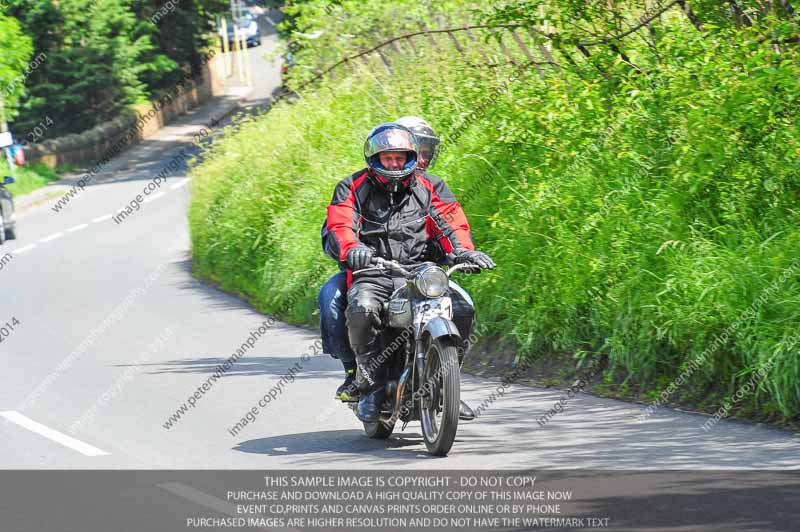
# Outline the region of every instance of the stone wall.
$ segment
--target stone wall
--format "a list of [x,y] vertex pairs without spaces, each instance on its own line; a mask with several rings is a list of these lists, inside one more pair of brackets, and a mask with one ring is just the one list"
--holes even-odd
[[25,146],[26,160],[30,163],[41,162],[52,168],[65,163],[81,164],[88,163],[102,159],[111,146],[115,145],[124,137],[129,137],[128,144],[135,144],[153,135],[160,129],[173,120],[205,102],[210,97],[221,93],[223,89],[222,81],[218,75],[218,61],[222,60],[222,53],[218,54],[211,50],[202,65],[202,76],[193,77],[187,74],[170,90],[151,102],[132,106],[115,119],[78,134],[73,134]]

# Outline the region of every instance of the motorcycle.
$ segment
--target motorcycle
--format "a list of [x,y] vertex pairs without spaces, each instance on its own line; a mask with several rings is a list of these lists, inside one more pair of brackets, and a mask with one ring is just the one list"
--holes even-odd
[[[375,364],[386,364],[387,378],[385,388],[385,399],[381,408],[380,420],[376,422],[363,422],[365,432],[369,438],[386,439],[391,435],[398,420],[403,422],[402,431],[410,421],[420,420],[426,448],[431,455],[446,456],[454,443],[457,430],[460,398],[460,377],[459,350],[467,347],[452,319],[452,302],[449,296],[449,277],[457,271],[476,273],[481,269],[471,264],[459,264],[445,269],[432,262],[402,265],[395,261],[373,258],[371,262],[374,266],[355,271],[354,275],[373,270],[395,273],[405,278],[405,285],[395,290],[384,306],[381,318],[383,328],[379,333],[381,351]],[[357,403],[349,403],[353,411],[357,413]],[[360,368],[357,380],[361,380]]]

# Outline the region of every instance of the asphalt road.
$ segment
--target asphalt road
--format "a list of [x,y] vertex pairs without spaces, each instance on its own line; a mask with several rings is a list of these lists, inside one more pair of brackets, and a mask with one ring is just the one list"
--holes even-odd
[[[266,320],[242,301],[192,278],[186,213],[192,188],[183,164],[121,224],[110,218],[135,198],[206,123],[228,111],[242,93],[234,91],[226,98],[217,98],[107,164],[98,178],[57,213],[52,198],[21,210],[18,223],[20,238],[0,248],[0,259],[9,253],[0,270],[0,324],[12,324],[0,346],[3,368],[0,378],[0,468],[191,468],[252,469],[293,468],[578,469],[651,470],[680,469],[800,469],[800,438],[788,432],[744,423],[723,421],[707,432],[700,428],[708,417],[662,409],[642,423],[637,420],[642,406],[580,394],[570,400],[564,411],[542,427],[535,422],[558,401],[563,391],[514,385],[476,421],[462,423],[450,457],[429,458],[416,422],[387,441],[368,440],[350,409],[331,399],[342,377],[338,361],[313,356],[293,380],[235,436],[230,430],[312,348],[317,332],[274,322],[228,372],[210,383],[169,429],[164,424]],[[250,50],[256,88],[247,98],[247,105],[262,105],[278,84],[278,66],[263,57],[277,39],[271,31],[260,48]],[[463,396],[470,404],[478,405],[494,391],[498,383],[464,375]]]

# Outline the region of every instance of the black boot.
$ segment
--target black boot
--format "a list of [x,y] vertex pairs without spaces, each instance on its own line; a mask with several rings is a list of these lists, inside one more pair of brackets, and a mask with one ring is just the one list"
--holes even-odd
[[385,390],[383,386],[378,389],[373,390],[361,398],[358,405],[357,416],[361,421],[371,423],[379,421],[380,417],[380,409],[385,397]]
[[377,422],[380,417],[380,409],[385,397],[385,364],[382,363],[376,367],[377,353],[368,352],[362,355],[357,355],[357,358],[361,380],[358,384],[362,391],[358,406],[357,417],[364,422]]
[[476,416],[474,412],[464,401],[460,401],[459,416],[459,420],[469,421],[474,420]]
[[336,398],[344,402],[353,402],[358,400],[360,395],[356,383],[356,367],[351,368],[345,368],[345,372],[346,376],[344,382],[340,385],[336,391]]

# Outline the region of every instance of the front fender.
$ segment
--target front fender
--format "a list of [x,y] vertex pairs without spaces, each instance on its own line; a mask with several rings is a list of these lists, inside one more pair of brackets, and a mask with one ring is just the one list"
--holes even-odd
[[438,316],[428,321],[422,331],[422,337],[424,338],[429,335],[433,340],[441,337],[450,336],[459,343],[461,339],[460,333],[454,323],[450,320]]

